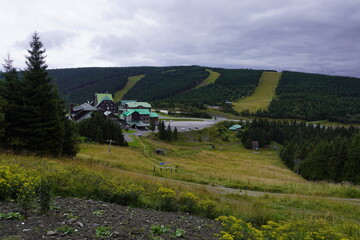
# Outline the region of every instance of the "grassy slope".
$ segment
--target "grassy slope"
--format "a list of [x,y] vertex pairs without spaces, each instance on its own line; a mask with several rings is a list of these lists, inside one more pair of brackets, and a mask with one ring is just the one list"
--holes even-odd
[[204,81],[194,88],[195,89],[197,89],[208,85],[211,84],[215,83],[216,80],[220,77],[220,73],[213,71],[209,69],[206,69],[210,74]]
[[259,81],[259,84],[255,90],[253,94],[245,98],[234,103],[234,109],[238,112],[248,109],[250,112],[254,112],[260,109],[267,110],[269,106],[271,101],[275,95],[275,90],[278,84],[279,80],[282,74],[278,72],[263,72],[263,73]]
[[[57,174],[64,174],[62,169],[73,170],[73,174],[82,174],[76,169],[80,168],[89,169],[105,175],[112,178],[118,182],[130,182],[145,187],[149,192],[146,194],[153,194],[160,185],[165,186],[181,192],[185,191],[194,193],[204,199],[209,197],[218,202],[218,208],[222,214],[228,214],[238,216],[245,220],[255,222],[262,222],[266,220],[283,220],[288,221],[300,219],[313,221],[319,219],[333,223],[342,223],[345,221],[357,221],[360,214],[360,204],[356,204],[338,199],[317,199],[316,197],[286,196],[267,195],[263,196],[240,195],[234,194],[218,194],[217,192],[210,190],[211,185],[204,185],[175,181],[168,178],[170,175],[183,174],[181,173],[157,172],[154,174],[162,177],[151,176],[150,171],[146,170],[149,174],[135,172],[142,168],[142,167],[136,169],[129,166],[141,163],[146,168],[153,165],[144,156],[143,148],[134,148],[114,147],[111,154],[107,153],[107,145],[83,145],[83,151],[89,153],[102,152],[95,155],[102,159],[106,154],[110,155],[101,160],[94,158],[84,158],[85,156],[80,154],[81,158],[73,159],[51,159],[35,157],[19,156],[0,154],[0,162],[9,162],[18,164],[27,169],[36,169],[41,172],[45,170],[44,175],[53,172]],[[174,150],[180,147],[170,144],[164,144],[167,150]],[[125,170],[117,166],[119,160],[123,162],[129,169]],[[83,182],[70,182],[70,184],[85,184],[89,180],[85,177]],[[111,161],[111,157],[122,154],[122,161],[119,156]],[[328,184],[322,183],[321,185],[326,189]],[[197,164],[205,167],[205,162]],[[212,163],[209,168],[214,168]],[[90,189],[94,186],[86,186]],[[136,163],[131,162],[136,159]]]
[[[109,154],[107,145],[83,144],[81,150],[76,159],[50,159],[60,166],[68,166],[76,172],[76,168],[81,167],[90,169],[120,181],[130,182],[145,187],[149,194],[156,191],[158,184],[171,188],[179,192],[185,191],[194,193],[202,198],[210,197],[216,201],[222,214],[228,214],[238,216],[248,221],[283,220],[289,221],[296,219],[324,219],[329,222],[342,223],[346,220],[355,221],[360,214],[360,204],[356,204],[339,199],[318,199],[317,196],[347,196],[360,197],[360,188],[344,184],[317,183],[306,181],[286,168],[279,159],[277,152],[271,149],[262,149],[256,151],[244,149],[235,136],[233,132],[227,131],[220,133],[215,127],[201,131],[186,132],[177,142],[170,143],[159,141],[150,136],[134,137],[136,143],[131,147],[119,147],[113,146]],[[47,167],[48,159],[20,156],[8,156],[0,154],[0,161],[8,161],[19,164],[27,169],[42,168],[46,171],[52,170],[62,174],[59,170],[52,165]],[[286,196],[270,195],[260,196],[232,194],[230,190],[227,194],[219,193],[213,186],[220,185],[230,187],[279,192],[313,195],[312,197],[296,196],[292,195]],[[153,171],[153,167],[161,162],[170,162],[169,166],[179,166],[179,172]],[[163,148],[166,153],[165,157],[154,154],[156,148]],[[214,151],[209,149],[210,144],[215,144],[218,148]],[[226,136],[226,142],[220,139]],[[222,146],[222,151],[218,150]]]
[[128,77],[128,80],[126,84],[123,89],[122,89],[118,91],[114,94],[114,102],[118,102],[121,101],[124,95],[140,80],[145,76],[143,73],[142,75],[138,75],[130,77]]
[[[307,219],[324,219],[336,223],[343,223],[344,219],[355,220],[360,212],[360,205],[338,199],[321,199],[317,196],[337,196],[360,197],[360,189],[351,185],[309,182],[303,179],[285,167],[280,160],[276,151],[269,149],[261,149],[256,152],[243,148],[241,144],[236,142],[235,133],[229,133],[221,134],[228,136],[228,141],[214,140],[206,141],[206,136],[216,134],[210,129],[201,134],[197,131],[189,132],[175,143],[168,143],[157,140],[150,136],[146,137],[134,137],[137,143],[134,147],[125,148],[121,147],[114,147],[111,153],[107,153],[107,145],[84,145],[78,157],[88,159],[88,165],[97,160],[96,167],[105,166],[110,169],[113,174],[130,177],[136,181],[145,181],[149,184],[160,184],[178,191],[185,191],[192,192],[200,196],[210,196],[218,201],[219,207],[226,214],[238,216],[251,221]],[[229,194],[221,194],[210,186],[220,186],[276,192],[294,193],[300,195],[269,195],[261,196]],[[153,171],[153,167],[160,162],[171,162],[166,166],[175,166],[179,168],[178,173],[173,173],[159,170]],[[165,150],[165,156],[155,155],[153,149],[161,148]],[[216,144],[217,150],[209,150],[209,144]],[[218,150],[222,146],[222,151]],[[202,138],[201,142],[197,141]]]
[[[185,133],[184,139],[176,144],[171,144],[158,141],[149,137],[135,137],[135,141],[132,145],[137,147],[121,148],[114,147],[111,153],[107,153],[107,146],[95,145],[84,145],[79,155],[80,158],[93,159],[112,166],[133,172],[144,174],[154,175],[183,181],[219,185],[236,188],[274,192],[278,192],[319,196],[345,196],[350,197],[355,196],[360,197],[360,189],[349,185],[331,184],[310,182],[303,179],[285,167],[279,157],[277,151],[269,149],[262,149],[258,151],[248,150],[243,147],[240,143],[234,142],[235,138],[230,132],[227,142],[218,141],[206,142],[208,136],[205,134],[200,135],[198,130],[191,133]],[[153,172],[153,167],[161,162],[170,162],[170,166],[177,166],[180,170],[180,174],[173,174],[165,172]],[[160,147],[166,151],[165,156],[155,155],[154,150]],[[218,145],[217,150],[210,150],[209,147],[213,144]],[[209,131],[208,135],[214,134]],[[197,142],[201,138],[201,142]],[[222,151],[218,150],[221,147]]]

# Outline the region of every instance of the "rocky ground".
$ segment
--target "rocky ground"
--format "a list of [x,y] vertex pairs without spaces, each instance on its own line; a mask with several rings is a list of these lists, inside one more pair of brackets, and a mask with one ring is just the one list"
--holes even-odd
[[185,213],[170,213],[147,209],[132,208],[99,201],[75,199],[73,198],[55,198],[52,210],[47,215],[42,215],[35,211],[31,212],[26,220],[13,219],[4,219],[5,214],[20,212],[23,210],[16,204],[12,202],[0,202],[0,214],[4,214],[0,219],[0,240],[35,239],[142,239],[151,240],[184,239],[195,240],[202,239],[206,240],[217,239],[214,234],[219,233],[221,228],[218,222],[205,218],[189,215]]

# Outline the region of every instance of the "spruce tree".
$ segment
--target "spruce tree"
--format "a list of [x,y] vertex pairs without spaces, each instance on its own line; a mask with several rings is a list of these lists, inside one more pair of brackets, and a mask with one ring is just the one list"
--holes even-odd
[[350,145],[348,148],[348,155],[347,153],[348,160],[344,163],[344,167],[343,178],[346,181],[352,182],[356,184],[360,184],[360,133],[357,133],[352,137]]
[[75,156],[79,151],[79,139],[78,130],[73,122],[65,118],[63,120],[65,129],[64,140],[62,152],[62,155],[72,157],[70,156]]
[[165,125],[164,121],[160,121],[158,125],[158,135],[159,139],[164,140],[165,140],[166,136],[166,132]]
[[0,96],[0,145],[1,143],[1,146],[4,141],[3,142],[3,137],[5,133],[6,122],[5,121],[5,112],[4,110],[6,105],[6,101],[2,98]]
[[149,129],[153,132],[154,132],[156,128],[155,121],[152,117],[150,120],[150,125]]
[[170,141],[172,140],[172,132],[170,124],[169,124],[165,133],[165,140]]
[[22,114],[23,118],[18,129],[22,132],[23,139],[25,143],[24,149],[28,151],[35,152],[39,154],[56,156],[61,154],[62,152],[64,140],[64,108],[57,92],[56,88],[52,82],[46,70],[47,66],[45,60],[45,50],[38,34],[35,32],[32,37],[30,44],[29,54],[26,58],[26,63],[27,67],[23,73],[23,100],[24,108]]
[[173,132],[173,139],[176,140],[178,139],[178,131],[176,126]]
[[6,129],[4,133],[3,143],[5,148],[10,149],[17,151],[22,149],[23,145],[22,134],[18,130],[18,126],[20,126],[20,122],[23,104],[22,93],[22,85],[18,76],[17,70],[12,66],[13,60],[8,56],[5,60],[3,66],[5,70],[4,79],[0,93],[2,98],[6,101],[6,108],[4,108],[4,112],[6,124]]

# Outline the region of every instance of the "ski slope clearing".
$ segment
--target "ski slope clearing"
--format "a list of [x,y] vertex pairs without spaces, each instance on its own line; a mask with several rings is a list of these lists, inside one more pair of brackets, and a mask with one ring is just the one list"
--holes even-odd
[[282,73],[278,72],[263,72],[263,73],[259,81],[259,85],[255,89],[254,93],[249,96],[234,103],[234,108],[237,112],[241,112],[245,110],[249,110],[251,112],[255,112],[260,109],[267,110],[272,100],[275,96],[275,91],[281,77]]

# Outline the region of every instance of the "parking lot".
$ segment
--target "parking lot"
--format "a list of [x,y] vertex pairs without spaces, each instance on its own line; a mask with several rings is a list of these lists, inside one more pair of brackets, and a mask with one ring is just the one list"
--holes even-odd
[[[203,119],[193,118],[193,122],[191,119],[187,118],[187,120],[183,122],[183,118],[176,118],[172,117],[171,119],[163,119],[165,123],[166,128],[170,125],[171,129],[173,130],[177,128],[178,132],[183,132],[188,131],[199,130],[213,125],[220,121],[227,120],[229,119],[224,118],[219,118],[215,120],[213,119]],[[124,130],[124,136],[126,141],[130,142],[133,140],[128,136],[131,135],[141,136],[148,133],[150,133],[153,131],[147,130],[137,130],[136,128],[136,132],[132,133],[126,133]],[[174,120],[176,119],[180,119],[178,121]],[[154,132],[157,132],[157,128],[156,130]]]

